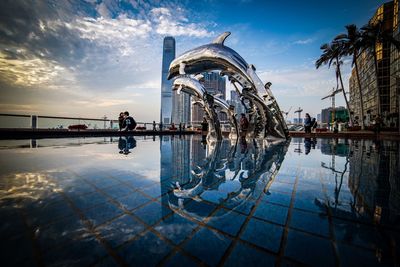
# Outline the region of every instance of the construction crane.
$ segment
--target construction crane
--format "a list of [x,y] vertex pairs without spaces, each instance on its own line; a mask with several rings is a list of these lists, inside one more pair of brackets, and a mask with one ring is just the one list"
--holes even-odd
[[304,110],[300,108],[302,107],[299,107],[298,110],[294,111],[294,113],[298,113],[298,124],[302,124],[300,122],[301,115],[301,112]]
[[287,112],[283,111],[281,111],[284,116],[285,114],[285,119],[287,119],[287,117],[293,106],[291,106]]
[[333,99],[332,100],[332,115],[331,122],[334,123],[335,117],[335,95],[338,93],[343,91],[343,89],[342,88],[338,89],[333,88],[331,93],[328,95],[320,99],[323,100],[329,98]]

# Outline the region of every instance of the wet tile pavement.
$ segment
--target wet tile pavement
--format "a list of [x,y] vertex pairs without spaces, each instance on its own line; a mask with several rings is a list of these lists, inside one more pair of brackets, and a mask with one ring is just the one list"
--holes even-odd
[[[236,207],[231,208],[227,205],[204,201],[200,204],[192,199],[186,206],[188,211],[195,210],[201,217],[191,216],[189,211],[184,217],[170,209],[168,203],[163,203],[163,198],[153,192],[160,188],[160,183],[153,183],[141,188],[134,187],[126,178],[120,180],[117,174],[101,178],[108,181],[92,183],[93,179],[79,178],[85,189],[79,192],[58,192],[63,197],[55,202],[42,205],[38,203],[19,209],[1,209],[2,225],[2,249],[3,261],[8,266],[18,265],[59,266],[83,266],[87,265],[106,266],[118,265],[141,266],[154,266],[158,265],[173,266],[204,265],[215,266],[242,266],[247,264],[265,266],[276,264],[284,265],[337,266],[352,266],[361,262],[394,265],[391,255],[383,254],[377,258],[376,253],[383,250],[386,254],[393,238],[385,228],[378,230],[372,221],[368,222],[352,218],[344,218],[336,217],[332,209],[312,200],[312,195],[306,195],[308,186],[305,182],[299,188],[300,178],[293,173],[293,179],[289,180],[290,175],[277,176],[270,191],[259,194],[258,199],[253,199],[248,212]],[[56,176],[49,174],[50,179],[58,180]],[[172,192],[164,192],[166,198]],[[310,185],[311,190],[315,189],[315,185]]]
[[[146,180],[134,173],[113,171],[100,173],[48,172],[42,174],[41,182],[46,181],[47,190],[38,180],[24,181],[19,187],[9,186],[3,181],[0,215],[1,252],[2,266],[220,266],[397,266],[399,231],[398,225],[377,223],[377,217],[361,216],[353,210],[346,210],[347,205],[353,205],[344,191],[340,207],[332,202],[330,195],[331,175],[321,170],[312,173],[318,179],[309,179],[309,169],[295,163],[280,171],[262,190],[256,191],[239,206],[230,204],[228,199],[216,202],[222,191],[208,190],[209,195],[200,201],[195,197],[178,201],[173,193],[175,187],[170,184]],[[19,189],[36,187],[44,197],[30,200],[20,194]],[[47,195],[53,195],[49,202]],[[210,183],[209,188],[215,188]]]

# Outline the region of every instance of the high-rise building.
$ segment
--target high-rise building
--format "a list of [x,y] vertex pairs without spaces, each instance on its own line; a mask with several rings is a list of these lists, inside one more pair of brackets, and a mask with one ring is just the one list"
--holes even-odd
[[[204,76],[204,80],[201,81],[207,92],[219,98],[226,100],[226,82],[224,77],[220,76],[218,72],[207,72],[201,74]],[[202,108],[198,105],[193,105],[192,110],[192,121],[197,122],[201,121],[203,120],[204,112]],[[227,117],[225,113],[221,113],[219,114],[218,115],[220,120],[223,121],[227,120]]]
[[160,121],[166,124],[171,123],[172,113],[172,81],[167,79],[170,64],[175,58],[175,39],[172,37],[165,37],[163,43],[163,53],[162,64],[161,97],[161,102]]
[[[349,119],[349,115],[348,111],[345,107],[341,106],[339,107],[335,107],[335,119],[342,122],[347,122]],[[322,109],[320,116],[320,122],[325,123],[331,123],[332,121],[333,110],[332,107],[330,107],[328,108]]]
[[[400,121],[399,113],[400,103],[400,55],[399,51],[393,45],[391,49],[390,60],[391,60],[390,65],[390,111],[389,115],[390,119],[389,126],[395,126],[399,127]],[[394,0],[393,5],[394,6],[393,11],[393,35],[396,40],[400,41],[399,18],[399,0]]]
[[[365,118],[361,118],[361,104],[356,69],[353,68],[349,82],[350,92],[350,107],[355,120],[359,122],[364,119],[365,125],[370,125],[376,115],[380,115],[383,120],[383,124],[387,126],[397,124],[398,120],[398,82],[396,78],[400,73],[399,67],[399,54],[391,45],[387,40],[375,42],[375,57],[371,49],[363,49],[357,59],[361,88],[361,93]],[[382,31],[389,33],[398,34],[398,0],[386,3],[380,6],[368,23],[374,25],[378,23],[382,23]]]
[[176,124],[183,123],[187,124],[190,120],[191,109],[190,111],[191,104],[191,99],[190,95],[186,93],[182,93],[178,94],[177,91],[173,91],[172,102],[172,122]]
[[[342,122],[347,122],[349,119],[349,114],[348,110],[344,107],[336,107],[335,110],[335,119]],[[329,108],[325,108],[322,110],[321,111],[320,117],[320,122],[325,123],[331,123],[332,121],[332,109],[330,106]]]
[[208,73],[203,73],[204,79],[203,84],[208,93],[209,93],[225,100],[226,98],[226,84],[225,77],[221,76],[218,72],[206,72]]

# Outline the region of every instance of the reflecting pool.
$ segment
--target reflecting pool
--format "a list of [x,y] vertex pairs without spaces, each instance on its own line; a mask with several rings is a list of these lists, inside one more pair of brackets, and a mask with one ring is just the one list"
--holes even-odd
[[28,140],[0,140],[0,237],[2,266],[244,266],[395,266],[399,264],[400,220],[400,176],[399,153],[400,143],[391,141],[293,138],[289,141],[269,143],[242,140],[237,143],[230,140],[206,143],[197,136],[165,136],[161,137],[120,137]]

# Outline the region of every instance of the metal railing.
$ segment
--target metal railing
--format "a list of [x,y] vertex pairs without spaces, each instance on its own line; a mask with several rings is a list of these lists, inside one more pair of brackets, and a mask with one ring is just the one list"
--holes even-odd
[[[56,116],[34,115],[25,115],[0,113],[0,129],[10,128],[17,129],[49,129],[68,130],[68,127],[72,125],[85,125],[89,129],[101,129],[118,130],[119,128],[118,120],[111,120],[106,117],[102,118],[92,118],[76,117]],[[180,125],[183,130],[191,129],[192,130],[201,129],[201,121],[195,121]],[[154,127],[153,122],[143,122],[137,121],[137,130],[153,130]],[[223,131],[230,131],[230,126],[228,122],[222,122],[221,125]],[[172,124],[163,124],[162,127],[164,131],[172,128]],[[160,129],[160,122],[155,122],[155,128],[158,132]],[[179,131],[179,124],[174,124],[174,127]]]

